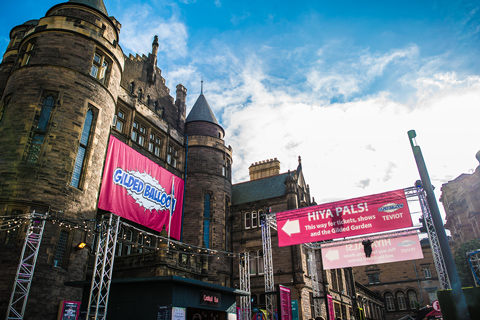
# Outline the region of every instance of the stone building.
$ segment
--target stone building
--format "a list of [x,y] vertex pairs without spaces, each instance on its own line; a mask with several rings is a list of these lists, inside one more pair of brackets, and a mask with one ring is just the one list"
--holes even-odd
[[[280,174],[280,161],[275,158],[254,163],[249,167],[250,181],[234,184],[232,188],[232,204],[230,208],[232,218],[232,232],[233,248],[235,252],[247,252],[250,257],[250,267],[252,302],[252,308],[266,309],[266,301],[261,223],[266,214],[273,213],[315,205],[311,199],[309,187],[305,182],[300,156],[297,169]],[[332,273],[323,271],[320,254],[309,255],[309,251],[302,245],[279,247],[276,230],[271,229],[271,235],[274,283],[290,287],[292,300],[298,303],[299,319],[305,319],[314,318],[314,299],[312,285],[312,276],[308,268],[313,256],[316,260],[317,272],[321,295],[321,313],[323,318],[327,320],[327,293],[333,296],[336,316],[340,317],[342,312],[349,319],[353,313],[351,299],[354,291],[352,274],[339,268]],[[326,293],[327,283],[332,284]],[[234,269],[236,280],[239,273]]]
[[[175,98],[171,96],[157,65],[158,38],[153,40],[151,53],[146,56],[125,56],[119,44],[121,25],[115,18],[109,16],[102,0],[71,0],[54,6],[41,19],[28,21],[12,29],[9,43],[0,66],[0,211],[3,220],[0,235],[0,314],[6,314],[26,234],[27,215],[32,212],[48,214],[25,310],[25,319],[56,319],[61,300],[82,301],[85,310],[94,256],[92,250],[76,250],[77,243],[85,242],[89,248],[95,245],[95,225],[105,213],[97,205],[108,143],[112,136],[172,174],[187,181],[185,195],[192,200],[184,209],[185,239],[208,249],[229,250],[227,206],[230,202],[232,149],[223,144],[224,131],[213,118],[204,118],[202,112],[210,110],[202,93],[188,118],[186,116],[186,88],[179,83],[176,87]],[[123,224],[118,232],[114,273],[113,278],[140,278],[178,276],[193,279],[197,288],[204,280],[216,285],[232,285],[232,258],[213,259],[208,255],[200,255],[189,246],[168,248],[158,233],[131,222],[129,227]],[[208,210],[204,208],[207,193],[210,197]],[[190,165],[190,176],[186,176],[187,160]],[[232,290],[218,289],[232,295]]]
[[[390,320],[398,319],[409,314],[414,314],[417,309],[431,304],[436,298],[436,291],[440,289],[440,285],[437,274],[431,248],[428,239],[422,239],[421,243],[423,255],[423,259],[357,267],[353,268],[355,280],[362,285],[377,294],[384,299],[385,303],[386,315],[385,319]],[[377,319],[376,315],[371,317],[371,319]]]
[[[450,243],[453,251],[463,243],[473,239],[480,239],[480,166],[478,166],[474,172],[470,174],[462,174],[453,180],[442,185],[441,189],[442,193],[440,199],[446,213],[446,219],[445,228],[450,230],[452,239]],[[475,156],[480,163],[480,151]]]

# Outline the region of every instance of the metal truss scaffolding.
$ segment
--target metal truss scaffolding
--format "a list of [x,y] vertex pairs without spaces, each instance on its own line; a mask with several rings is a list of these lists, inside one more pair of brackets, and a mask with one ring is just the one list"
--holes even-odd
[[27,301],[34,273],[36,263],[41,242],[45,225],[45,221],[47,214],[38,214],[34,211],[31,216],[19,264],[16,275],[14,287],[10,299],[9,305],[7,311],[7,320],[19,319],[23,319]]
[[277,318],[275,316],[276,304],[276,296],[273,269],[272,249],[271,244],[271,236],[270,227],[273,227],[276,231],[277,227],[276,222],[276,218],[275,214],[268,214],[262,222],[262,239],[264,259],[264,266],[265,288],[266,307],[268,319],[272,320]]
[[320,317],[321,315],[321,310],[320,299],[321,297],[319,287],[317,270],[316,257],[316,253],[315,249],[309,248],[305,246],[303,247],[307,250],[308,250],[308,258],[310,262],[309,265],[309,273],[311,277],[312,286],[312,290],[314,303],[314,317]]
[[[240,257],[239,269],[240,281],[240,290],[250,293],[250,280],[249,255],[246,251],[243,256]],[[246,296],[240,296],[240,320],[251,320],[251,295]]]
[[480,278],[479,280],[480,274],[480,250],[478,249],[476,250],[471,252],[467,252],[466,255],[468,259],[474,280],[475,286],[478,287],[480,286]]
[[87,312],[87,319],[101,320],[106,319],[109,292],[111,283],[117,237],[120,220],[120,218],[112,213],[111,213],[109,217],[103,217],[98,235],[94,272],[92,279],[89,301]]
[[441,289],[445,290],[447,289],[451,289],[451,287],[444,260],[439,241],[436,230],[434,225],[429,207],[427,202],[425,193],[422,187],[417,187],[418,195],[427,231],[434,260],[436,268],[440,283]]

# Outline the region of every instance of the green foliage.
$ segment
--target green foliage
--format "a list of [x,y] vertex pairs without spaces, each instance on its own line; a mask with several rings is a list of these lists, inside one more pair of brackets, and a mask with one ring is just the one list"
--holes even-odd
[[454,255],[454,259],[457,270],[462,286],[463,287],[470,287],[475,285],[471,269],[466,257],[467,252],[475,251],[480,248],[480,239],[474,239],[469,241],[462,244],[456,251]]

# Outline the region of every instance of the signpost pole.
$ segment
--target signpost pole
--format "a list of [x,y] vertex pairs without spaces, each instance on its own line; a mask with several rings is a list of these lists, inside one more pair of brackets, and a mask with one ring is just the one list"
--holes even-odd
[[408,133],[409,138],[417,166],[422,182],[423,187],[426,193],[427,202],[430,209],[431,214],[435,229],[436,229],[440,247],[443,255],[445,264],[450,281],[455,301],[454,302],[457,307],[457,311],[458,319],[470,319],[465,298],[463,293],[451,250],[449,245],[447,236],[444,228],[443,223],[433,190],[424,159],[420,147],[416,145],[414,138],[417,136],[414,130],[410,130]]

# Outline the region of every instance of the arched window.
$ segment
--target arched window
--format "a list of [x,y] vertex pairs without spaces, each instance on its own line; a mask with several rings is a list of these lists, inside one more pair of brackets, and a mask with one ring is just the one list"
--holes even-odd
[[408,291],[408,297],[409,305],[410,309],[416,309],[418,303],[417,296],[416,292],[412,290]]
[[394,311],[395,309],[395,305],[393,295],[390,293],[386,293],[385,296],[385,302],[387,310],[388,311]]
[[93,123],[94,117],[93,109],[89,109],[87,112],[82,133],[76,159],[75,164],[72,175],[71,186],[78,188],[79,187],[82,174],[86,166],[86,156],[90,143],[90,135]]
[[151,101],[150,96],[151,95],[147,95],[147,99],[146,102],[147,106],[150,106]]
[[135,85],[133,81],[129,84],[129,91],[132,95],[134,93],[134,89]]
[[254,228],[258,227],[258,216],[257,212],[252,212],[251,215],[252,224],[252,228]]
[[138,92],[138,100],[141,101],[142,101],[143,97],[143,92],[141,88],[140,88]]
[[210,225],[211,215],[210,211],[211,201],[211,195],[207,192],[204,197],[204,223],[203,227],[204,235],[204,245],[206,248],[210,248]]
[[250,229],[251,227],[251,214],[252,213],[248,212],[246,213],[245,214],[245,229]]
[[402,292],[397,292],[396,297],[397,295],[397,301],[399,310],[406,310],[407,308],[407,306],[404,293]]

